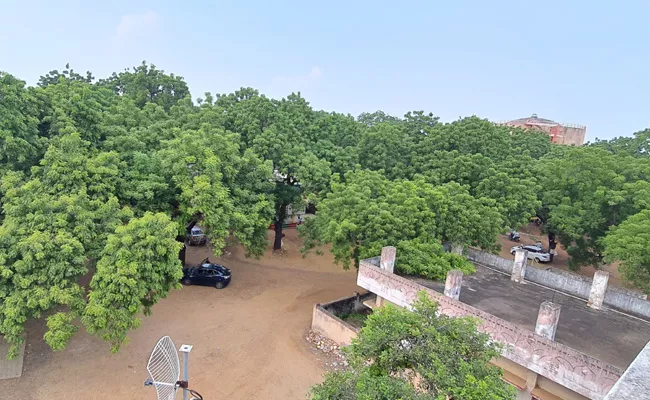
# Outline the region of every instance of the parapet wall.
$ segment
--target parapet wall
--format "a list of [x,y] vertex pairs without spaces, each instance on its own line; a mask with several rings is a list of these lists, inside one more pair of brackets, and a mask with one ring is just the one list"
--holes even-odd
[[337,300],[323,304],[316,304],[313,309],[311,329],[320,333],[341,345],[347,345],[351,344],[352,339],[357,336],[359,329],[349,324],[335,315],[348,314],[361,311],[367,308],[363,305],[363,301],[376,297],[374,293],[367,293]]
[[650,399],[650,381],[648,378],[648,371],[650,371],[650,343],[648,343],[635,359],[622,376],[617,382],[604,400],[646,400]]
[[[552,268],[542,269],[534,267],[529,264],[525,273],[525,280],[587,300],[589,296],[592,279],[576,274]],[[603,304],[616,309],[643,317],[650,318],[650,302],[646,300],[648,296],[640,292],[614,286],[608,286]],[[508,274],[512,273],[513,261],[480,250],[469,248],[466,255],[470,261],[488,266]]]
[[23,363],[25,352],[25,342],[22,343],[19,353],[17,357],[11,360],[7,360],[6,358],[10,346],[4,341],[3,337],[0,336],[0,379],[6,379],[17,378],[22,375]]
[[569,347],[537,335],[516,325],[434,291],[409,280],[381,269],[364,260],[360,262],[357,284],[397,305],[409,308],[419,292],[424,291],[440,305],[440,312],[453,317],[468,316],[480,318],[479,330],[489,334],[493,339],[505,345],[502,356],[590,399],[603,399],[621,375],[621,371],[617,368],[579,352]]

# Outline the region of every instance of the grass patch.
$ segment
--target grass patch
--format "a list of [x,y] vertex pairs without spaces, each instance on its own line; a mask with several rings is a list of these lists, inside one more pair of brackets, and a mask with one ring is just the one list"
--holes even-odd
[[365,321],[370,314],[371,310],[366,311],[368,312],[355,312],[355,313],[336,315],[341,319],[353,326],[359,328],[363,327]]

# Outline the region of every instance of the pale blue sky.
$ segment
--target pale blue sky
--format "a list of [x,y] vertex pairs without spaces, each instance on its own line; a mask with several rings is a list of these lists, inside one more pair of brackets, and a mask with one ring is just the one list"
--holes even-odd
[[504,1],[329,1],[325,2],[239,1],[68,1],[0,0],[0,68],[33,84],[50,69],[61,69],[68,61],[78,71],[91,70],[97,78],[139,63],[144,59],[185,78],[195,98],[206,92],[229,92],[243,86],[251,86],[275,98],[298,90],[317,108],[354,114],[380,109],[400,117],[408,110],[425,109],[447,121],[473,114],[494,120],[514,119],[535,113],[557,121],[588,125],[587,140],[627,135],[650,126],[650,1],[546,1],[542,2]]

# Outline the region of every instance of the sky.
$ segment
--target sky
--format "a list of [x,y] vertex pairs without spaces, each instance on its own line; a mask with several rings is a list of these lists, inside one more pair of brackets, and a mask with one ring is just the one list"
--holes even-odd
[[381,110],[399,117],[411,110],[431,111],[445,122],[472,115],[497,121],[526,117],[534,114],[560,122],[587,125],[587,140],[626,136],[650,126],[650,23],[650,2],[628,0],[623,2],[552,0],[542,2],[504,1],[329,1],[325,2],[285,1],[121,1],[101,2],[60,0],[54,1],[0,0],[0,68],[33,85],[52,68],[62,70],[67,62],[78,72],[90,70],[97,79],[139,64],[145,60],[170,73],[185,77],[194,98],[202,97],[204,92],[223,93],[250,86],[271,97],[280,98],[298,90],[316,109],[356,114]]

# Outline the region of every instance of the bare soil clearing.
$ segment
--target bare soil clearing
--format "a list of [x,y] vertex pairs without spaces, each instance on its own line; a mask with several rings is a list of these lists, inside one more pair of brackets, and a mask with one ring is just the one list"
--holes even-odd
[[[300,242],[295,229],[285,230],[283,254],[273,254],[270,247],[260,260],[245,259],[243,249],[234,246],[220,261],[233,270],[233,281],[227,289],[219,290],[208,287],[190,286],[173,292],[154,307],[152,317],[144,317],[141,326],[130,334],[131,342],[117,354],[110,354],[108,344],[81,331],[71,340],[65,351],[53,353],[42,340],[44,328],[43,323],[31,323],[28,327],[27,353],[22,378],[0,381],[0,400],[76,399],[82,400],[103,399],[155,399],[154,389],[143,387],[149,353],[158,339],[165,335],[171,336],[177,346],[186,343],[195,345],[190,357],[190,386],[200,392],[205,399],[305,399],[310,387],[321,380],[325,363],[315,358],[310,345],[305,339],[309,329],[313,304],[351,295],[360,290],[356,285],[356,270],[346,271],[334,264],[329,252],[323,256],[311,255],[304,260],[299,253]],[[187,263],[197,263],[211,254],[208,248],[188,248]]]

